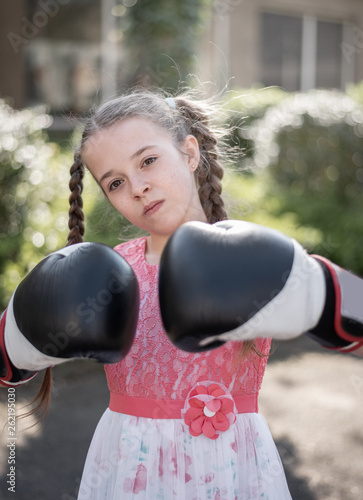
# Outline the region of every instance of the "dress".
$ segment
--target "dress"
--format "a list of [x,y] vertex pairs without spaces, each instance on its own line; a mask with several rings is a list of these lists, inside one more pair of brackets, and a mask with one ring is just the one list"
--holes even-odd
[[[138,279],[140,288],[140,313],[135,341],[128,355],[118,363],[106,365],[105,369],[110,393],[110,407],[106,409],[97,426],[88,452],[79,489],[78,500],[237,500],[291,500],[280,458],[264,417],[257,412],[257,397],[265,370],[271,339],[257,339],[257,345],[265,357],[260,357],[251,351],[245,360],[240,360],[241,344],[230,342],[215,350],[197,354],[184,352],[173,346],[163,330],[158,303],[158,266],[148,264],[145,259],[146,236],[114,247],[131,265]],[[213,429],[208,435],[199,432],[198,422],[215,421],[220,418],[222,431]],[[199,415],[192,425],[186,411],[192,407],[193,416]]]

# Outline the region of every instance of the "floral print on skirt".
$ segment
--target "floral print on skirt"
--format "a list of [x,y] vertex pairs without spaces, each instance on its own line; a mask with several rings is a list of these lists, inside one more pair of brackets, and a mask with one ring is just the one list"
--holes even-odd
[[87,457],[78,496],[78,500],[215,500],[286,500],[291,499],[280,458],[264,417],[257,413],[246,413],[238,414],[234,425],[214,439],[210,439],[203,434],[196,436],[191,435],[188,427],[182,419],[152,419],[121,414],[107,409],[103,415],[96,429]]

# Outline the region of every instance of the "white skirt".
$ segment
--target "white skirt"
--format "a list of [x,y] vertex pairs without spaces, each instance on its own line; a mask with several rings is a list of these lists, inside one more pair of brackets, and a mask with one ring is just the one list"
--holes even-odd
[[286,500],[291,499],[281,461],[279,455],[264,417],[257,413],[238,413],[236,422],[225,432],[219,435],[218,439],[212,440],[202,434],[196,437],[191,436],[188,427],[182,419],[153,419],[126,415],[107,409],[101,418],[92,440],[85,464],[79,491],[78,500],[205,500]]

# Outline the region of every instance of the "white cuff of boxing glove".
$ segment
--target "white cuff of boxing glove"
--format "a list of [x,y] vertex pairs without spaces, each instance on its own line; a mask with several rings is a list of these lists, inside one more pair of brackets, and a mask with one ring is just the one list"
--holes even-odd
[[16,368],[33,371],[38,371],[70,360],[70,358],[57,358],[44,354],[34,347],[24,336],[19,329],[14,316],[13,303],[14,294],[10,300],[8,307],[4,335],[4,340],[7,353],[9,358]]
[[[204,346],[217,340],[222,341],[238,341],[251,340],[259,337],[280,339],[284,340],[293,338],[315,327],[319,320],[323,311],[326,298],[326,289],[324,273],[318,262],[309,256],[303,248],[297,241],[293,240],[294,246],[294,256],[293,263],[285,284],[281,291],[275,296],[272,290],[271,295],[271,300],[265,305],[254,304],[258,310],[251,318],[240,326],[228,332],[203,339],[198,345]],[[251,300],[253,305],[253,296]]]

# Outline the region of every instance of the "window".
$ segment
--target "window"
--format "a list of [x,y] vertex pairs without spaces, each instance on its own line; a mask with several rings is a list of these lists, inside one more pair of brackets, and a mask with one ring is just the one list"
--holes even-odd
[[341,88],[341,76],[342,54],[341,46],[343,37],[343,25],[340,23],[317,21],[316,64],[316,87],[328,87]]
[[342,45],[352,28],[346,24],[321,20],[311,16],[304,16],[298,17],[264,13],[261,17],[261,79],[263,84],[267,86],[272,85],[280,86],[287,91],[307,90],[313,88],[343,88],[347,81],[352,81],[352,70],[354,66],[352,61],[349,70],[343,56]]
[[263,14],[262,27],[262,59],[261,63],[263,84],[267,86],[276,85],[283,87],[286,91],[293,91],[299,88],[300,80],[301,58],[302,22],[301,18],[268,14]]
[[27,104],[31,105],[45,102],[53,113],[78,112],[85,110],[94,102],[100,87],[100,26],[99,17],[100,5],[99,0],[74,0],[61,3],[53,2],[51,11],[47,6],[52,2],[37,3],[32,0],[27,0],[27,7],[29,27],[34,26],[34,33],[25,47],[25,57],[27,84]]
[[24,49],[27,82],[26,89],[26,105],[32,105],[45,102],[53,114],[62,116],[72,113],[78,114],[87,110],[98,101],[115,95],[117,86],[123,77],[122,68],[124,52],[120,43],[120,31],[118,27],[118,15],[114,8],[116,4],[115,0],[77,0],[40,2],[33,0],[26,0],[28,25],[32,31]]

